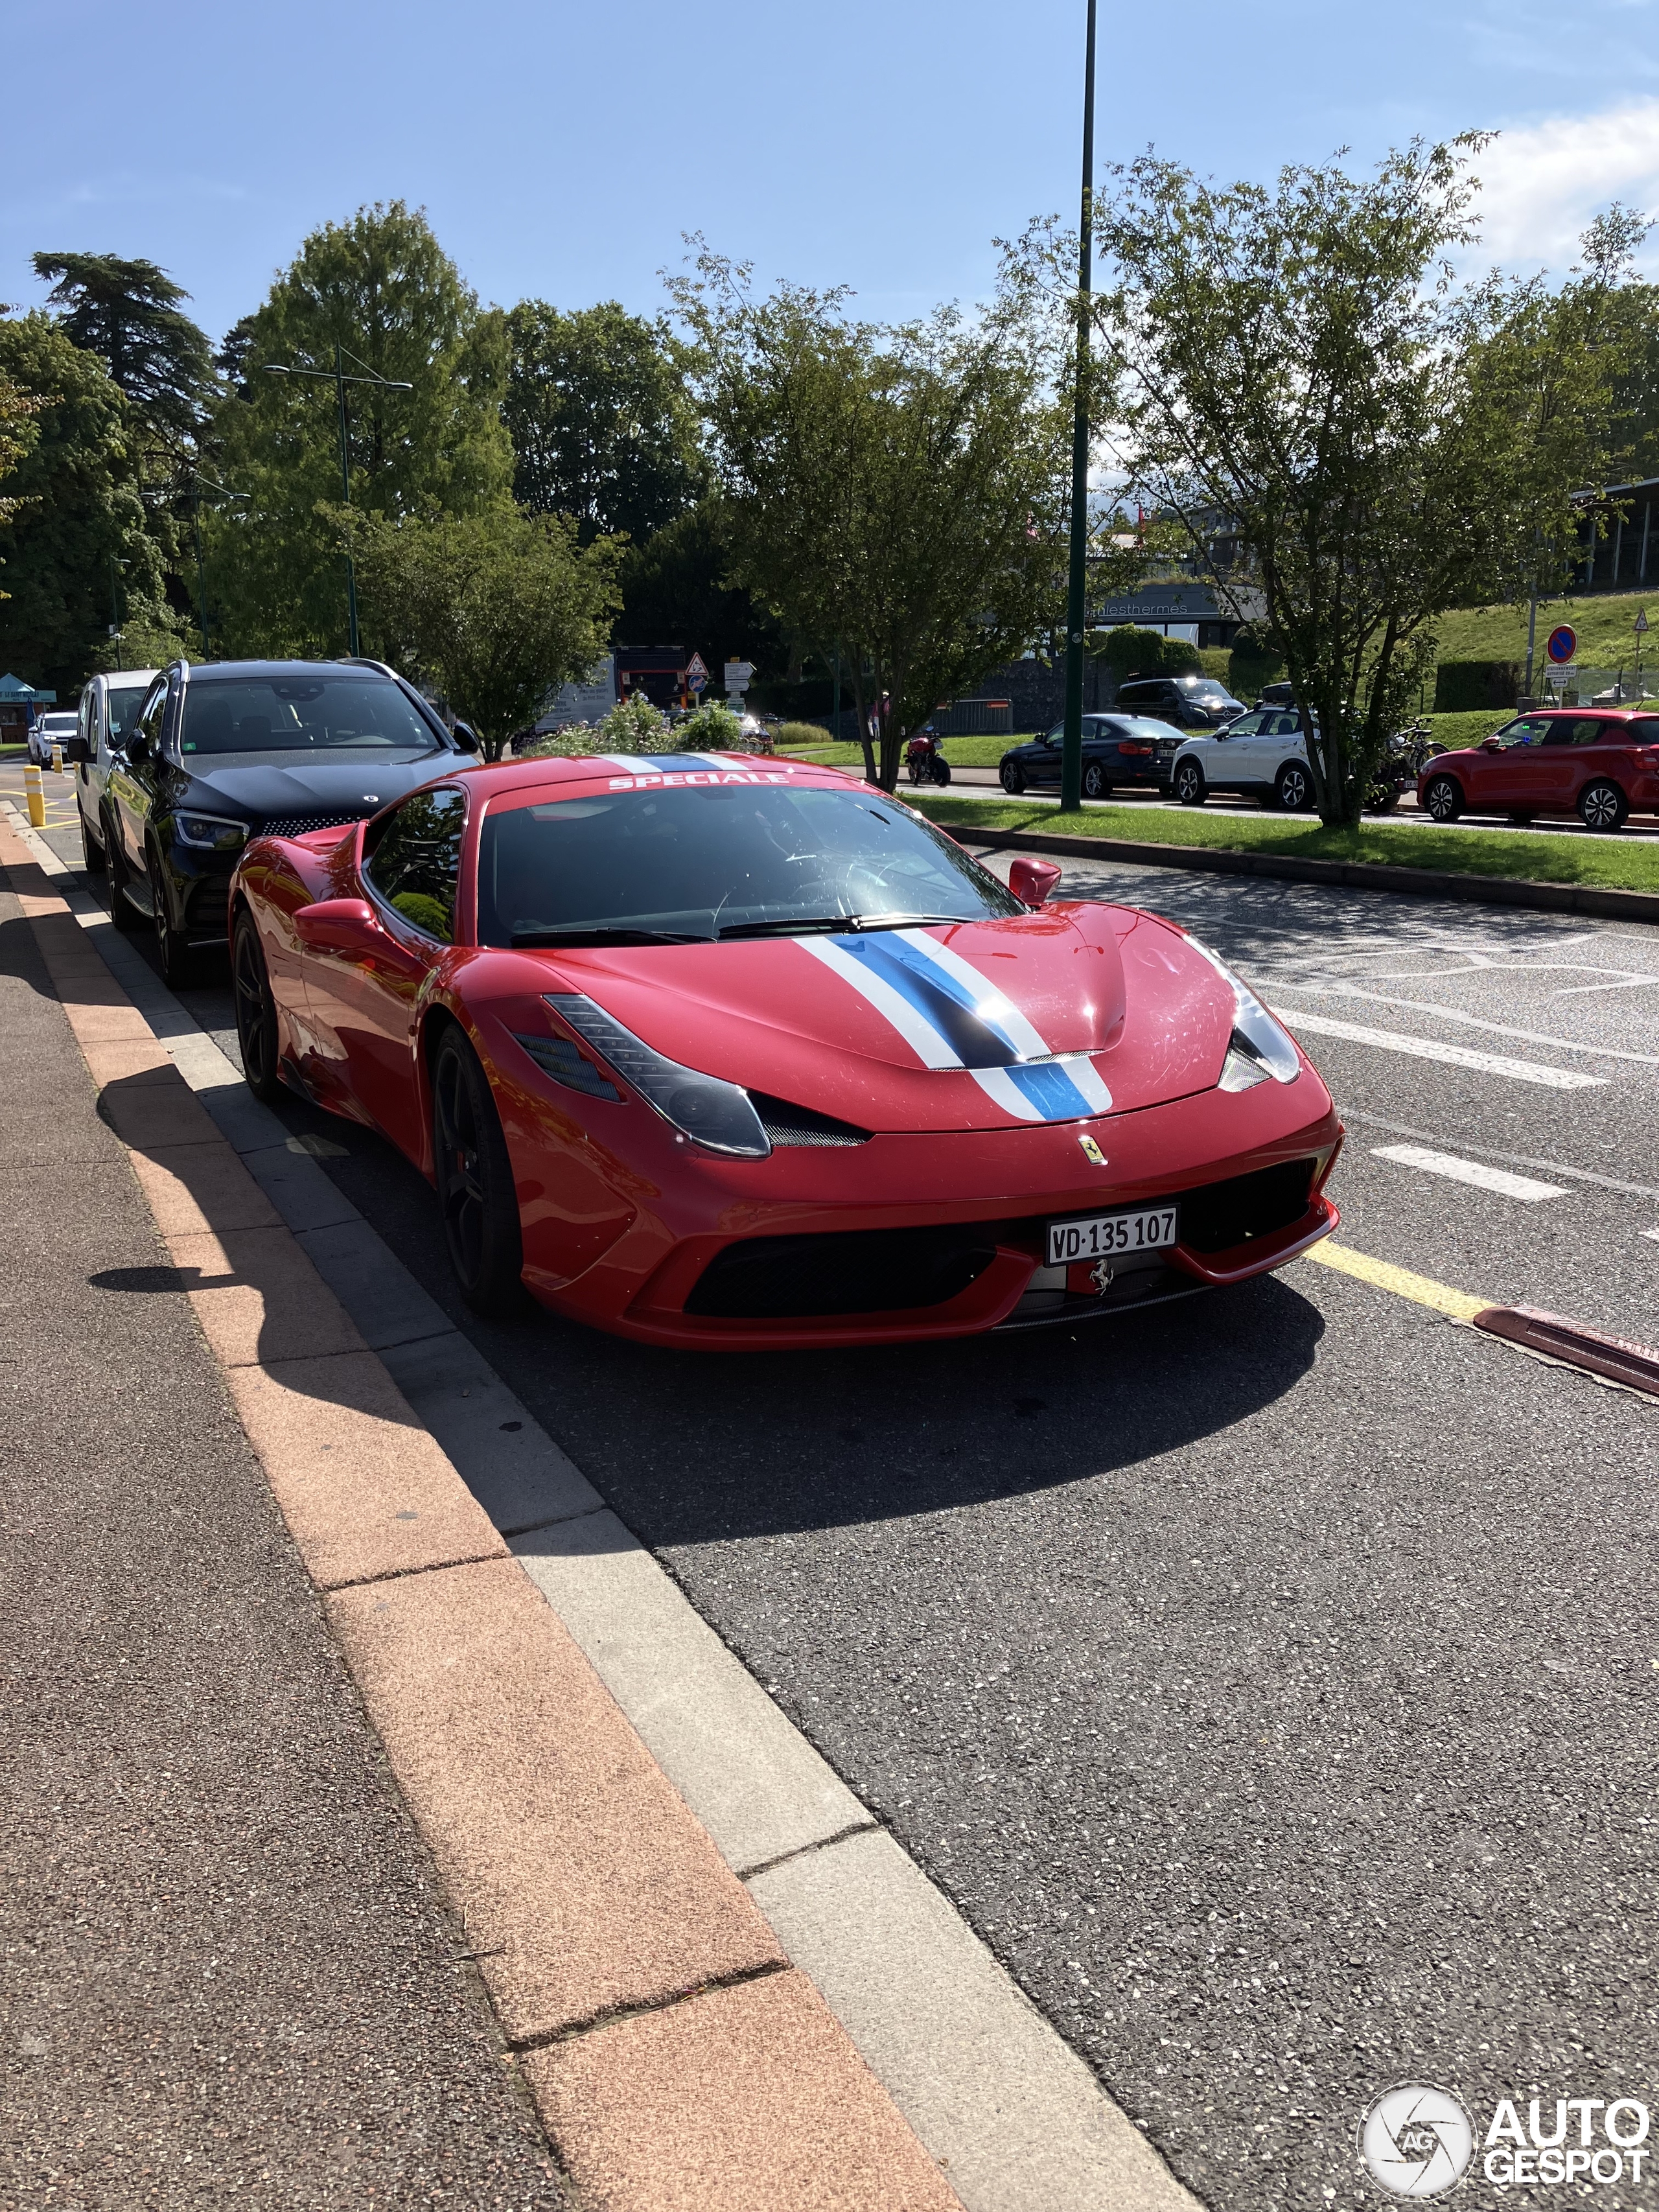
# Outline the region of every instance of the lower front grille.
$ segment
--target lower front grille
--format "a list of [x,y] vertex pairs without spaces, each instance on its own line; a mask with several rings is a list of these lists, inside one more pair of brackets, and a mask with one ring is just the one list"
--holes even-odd
[[341,813],[322,813],[273,817],[266,821],[254,834],[283,837],[297,837],[317,830],[345,826],[362,818],[361,811]]
[[222,940],[228,931],[229,885],[228,879],[210,879],[202,882],[190,899],[186,926],[191,939]]
[[1308,1211],[1315,1160],[1309,1158],[1283,1164],[1181,1194],[1181,1242],[1195,1252],[1220,1252],[1293,1225]]
[[712,1260],[685,1302],[687,1314],[734,1319],[785,1319],[919,1310],[943,1304],[965,1291],[995,1257],[999,1224],[982,1224],[753,1238],[726,1247]]

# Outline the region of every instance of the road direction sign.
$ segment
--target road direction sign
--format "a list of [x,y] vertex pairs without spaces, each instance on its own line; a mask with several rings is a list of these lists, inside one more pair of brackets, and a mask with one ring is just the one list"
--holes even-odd
[[1570,626],[1563,624],[1553,629],[1547,641],[1547,652],[1551,661],[1559,665],[1570,662],[1575,656],[1577,641],[1575,630]]

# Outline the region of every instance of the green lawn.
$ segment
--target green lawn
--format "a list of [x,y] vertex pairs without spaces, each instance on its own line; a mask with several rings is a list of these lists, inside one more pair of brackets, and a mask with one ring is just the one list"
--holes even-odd
[[[1534,659],[1535,666],[1544,665],[1544,645],[1552,629],[1564,622],[1576,629],[1578,662],[1596,668],[1632,667],[1634,653],[1634,621],[1638,610],[1647,607],[1659,633],[1659,585],[1651,592],[1554,599],[1539,604]],[[1525,602],[1516,606],[1496,606],[1451,611],[1435,623],[1439,659],[1525,659],[1528,611]],[[1644,673],[1651,669],[1659,678],[1659,634],[1644,641]]]
[[1242,817],[1106,805],[1073,815],[1017,800],[945,797],[927,793],[915,802],[941,825],[1005,829],[1152,843],[1281,854],[1559,883],[1659,892],[1659,844],[1402,824],[1332,831],[1318,823],[1288,822],[1282,817]]

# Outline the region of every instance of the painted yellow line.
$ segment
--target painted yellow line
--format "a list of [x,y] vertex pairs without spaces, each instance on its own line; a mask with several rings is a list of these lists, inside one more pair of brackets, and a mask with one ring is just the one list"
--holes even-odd
[[1327,1240],[1311,1248],[1304,1256],[1319,1264],[1334,1268],[1461,1322],[1472,1322],[1475,1316],[1499,1302],[1477,1297]]

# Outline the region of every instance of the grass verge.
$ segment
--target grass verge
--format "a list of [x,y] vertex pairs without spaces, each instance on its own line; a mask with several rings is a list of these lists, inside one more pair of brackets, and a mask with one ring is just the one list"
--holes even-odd
[[1659,845],[1407,824],[1333,830],[1318,823],[1103,805],[1074,815],[1016,800],[957,799],[929,793],[912,801],[941,826],[1030,830],[1039,833],[1280,854],[1659,893]]

